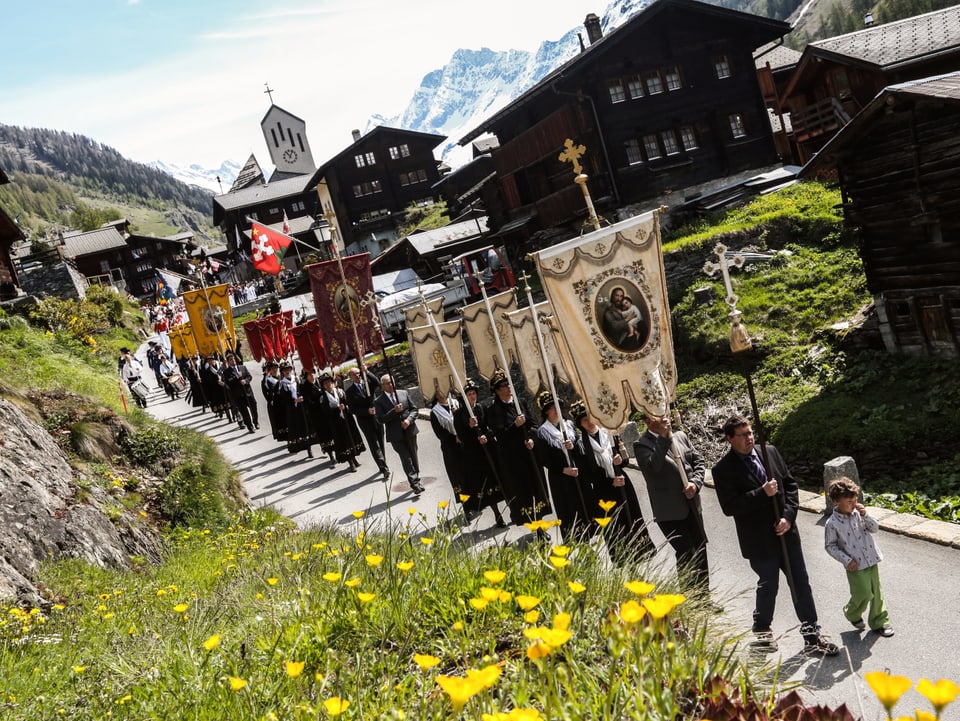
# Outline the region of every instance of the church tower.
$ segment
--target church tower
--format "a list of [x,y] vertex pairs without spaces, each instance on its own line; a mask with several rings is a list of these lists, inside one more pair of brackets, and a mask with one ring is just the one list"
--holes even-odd
[[297,175],[313,173],[316,169],[305,131],[305,121],[275,105],[272,104],[260,123],[264,138],[277,172],[285,175]]

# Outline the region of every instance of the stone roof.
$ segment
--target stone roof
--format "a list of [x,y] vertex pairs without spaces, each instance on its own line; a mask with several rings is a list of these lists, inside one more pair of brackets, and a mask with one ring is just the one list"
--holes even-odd
[[78,257],[126,247],[126,242],[124,238],[113,226],[92,231],[65,235],[63,247],[63,255],[67,257]]
[[796,65],[802,56],[801,52],[788,47],[782,44],[771,43],[758,48],[754,56],[756,68],[762,68],[769,64],[772,71],[782,70]]
[[809,47],[814,54],[834,54],[857,60],[883,68],[889,68],[899,65],[917,61],[952,48],[960,50],[960,5],[951,7],[896,21],[870,27],[851,33],[821,40],[811,43]]
[[300,175],[295,177],[265,184],[259,183],[246,188],[221,195],[215,196],[214,201],[225,210],[229,210],[251,206],[272,200],[279,200],[305,192],[311,178],[311,175]]

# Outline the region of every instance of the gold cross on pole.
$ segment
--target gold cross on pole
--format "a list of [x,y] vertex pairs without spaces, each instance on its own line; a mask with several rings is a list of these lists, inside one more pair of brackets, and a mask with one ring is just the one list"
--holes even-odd
[[582,172],[582,167],[578,159],[585,154],[586,150],[585,146],[581,145],[575,145],[573,139],[567,138],[564,143],[565,151],[561,152],[558,158],[561,162],[568,162],[572,163],[575,174],[579,176]]

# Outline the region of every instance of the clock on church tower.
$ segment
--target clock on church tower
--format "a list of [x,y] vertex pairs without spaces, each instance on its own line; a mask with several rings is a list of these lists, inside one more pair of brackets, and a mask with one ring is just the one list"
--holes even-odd
[[261,122],[261,128],[273,164],[280,170],[286,173],[301,174],[311,173],[316,169],[305,131],[305,121],[275,105],[271,105]]

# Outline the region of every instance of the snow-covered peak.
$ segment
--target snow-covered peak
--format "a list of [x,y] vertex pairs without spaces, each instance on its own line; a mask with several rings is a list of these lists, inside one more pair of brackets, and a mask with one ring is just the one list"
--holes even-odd
[[[185,183],[203,188],[214,192],[218,194],[227,190],[231,187],[241,169],[240,165],[227,159],[216,169],[207,169],[198,164],[192,164],[185,168],[172,163],[157,160],[147,164]],[[221,183],[216,182],[218,176]]]

